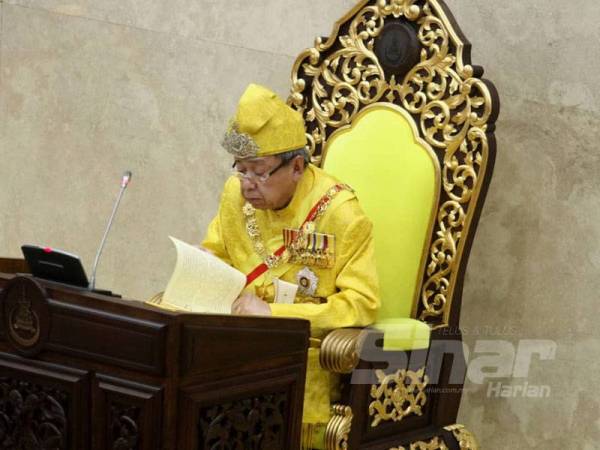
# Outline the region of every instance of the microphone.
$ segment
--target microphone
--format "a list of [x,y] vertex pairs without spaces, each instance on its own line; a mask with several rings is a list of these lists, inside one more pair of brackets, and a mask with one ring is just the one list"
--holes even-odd
[[125,190],[130,182],[131,181],[132,173],[131,171],[125,171],[121,179],[120,190],[117,199],[115,203],[101,242],[96,255],[92,271],[91,279],[89,285],[90,290],[95,290],[96,272],[101,255],[110,229]]
[[130,171],[125,171],[122,177],[121,184],[121,188],[126,188],[130,181],[132,176],[132,172]]

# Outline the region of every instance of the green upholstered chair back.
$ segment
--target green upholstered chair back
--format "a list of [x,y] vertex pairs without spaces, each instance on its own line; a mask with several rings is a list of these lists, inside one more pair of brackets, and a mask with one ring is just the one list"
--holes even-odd
[[323,166],[325,170],[352,186],[356,191],[361,205],[368,217],[372,220],[382,305],[378,320],[411,316],[419,291],[422,274],[421,267],[425,258],[437,205],[440,179],[439,163],[431,147],[418,136],[418,132],[410,116],[404,110],[389,104],[376,104],[361,111],[353,121],[351,127],[340,130],[329,139],[324,154]]
[[494,129],[500,103],[493,85],[482,77],[483,69],[470,63],[470,46],[451,18],[443,1],[359,0],[355,7],[336,23],[329,37],[317,39],[314,46],[299,54],[292,70],[292,86],[288,103],[304,116],[312,162],[323,167],[354,187],[365,210],[374,222],[378,270],[381,278],[383,308],[380,319],[392,319],[409,316],[435,327],[458,324],[463,280],[469,251],[492,172],[495,155]]

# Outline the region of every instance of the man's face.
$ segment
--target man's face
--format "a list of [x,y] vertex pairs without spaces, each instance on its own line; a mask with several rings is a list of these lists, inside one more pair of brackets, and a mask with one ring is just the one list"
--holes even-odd
[[[302,175],[304,168],[302,157],[297,157],[283,165],[281,160],[277,155],[258,158],[236,160],[235,169],[242,174],[248,175],[240,178],[242,196],[255,208],[264,210],[269,209],[276,210],[285,207],[292,199],[296,186]],[[272,173],[265,181],[261,181],[261,177],[267,176]]]

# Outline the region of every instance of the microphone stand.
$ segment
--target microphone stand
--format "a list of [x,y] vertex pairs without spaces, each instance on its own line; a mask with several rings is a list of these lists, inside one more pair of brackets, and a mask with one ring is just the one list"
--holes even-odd
[[97,269],[100,258],[108,235],[123,195],[131,178],[131,172],[127,171],[123,176],[121,184],[121,188],[118,195],[116,202],[114,206],[106,228],[100,245],[97,252],[94,263],[91,277],[89,285],[90,290],[95,290],[96,274]]

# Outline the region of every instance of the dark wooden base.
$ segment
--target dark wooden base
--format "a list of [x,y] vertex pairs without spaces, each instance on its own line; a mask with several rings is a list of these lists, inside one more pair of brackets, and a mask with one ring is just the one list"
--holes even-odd
[[[160,310],[135,301],[121,300],[26,277],[0,273],[0,302],[2,313],[0,324],[0,433],[3,437],[0,448],[93,450],[150,449],[178,450],[224,448],[299,449],[306,362],[310,323],[300,320],[229,316],[177,314]],[[21,268],[11,263],[2,270]]]

